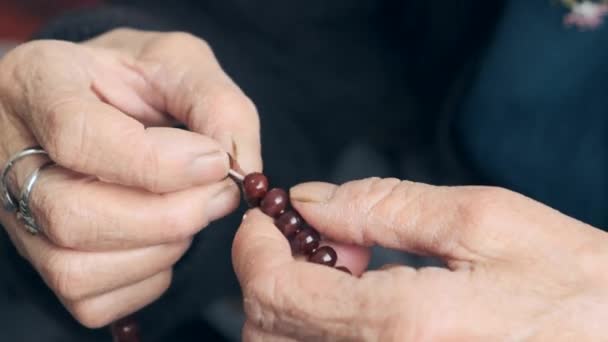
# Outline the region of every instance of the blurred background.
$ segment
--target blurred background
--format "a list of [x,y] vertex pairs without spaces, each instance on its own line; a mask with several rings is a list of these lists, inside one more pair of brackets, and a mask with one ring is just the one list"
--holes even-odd
[[61,13],[68,10],[92,6],[103,2],[99,0],[55,0],[51,1],[37,0],[2,0],[0,3],[0,55],[19,42],[27,39],[52,18]]

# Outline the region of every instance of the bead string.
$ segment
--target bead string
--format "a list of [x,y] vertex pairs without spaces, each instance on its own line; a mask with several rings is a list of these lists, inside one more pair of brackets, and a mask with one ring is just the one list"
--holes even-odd
[[[247,203],[252,207],[259,207],[262,212],[274,219],[274,222],[277,227],[289,241],[293,255],[305,255],[309,262],[325,265],[330,267],[334,267],[338,260],[336,251],[331,246],[320,246],[322,241],[321,235],[303,219],[301,215],[290,205],[289,196],[285,190],[278,188],[273,188],[269,190],[269,183],[267,178],[264,174],[257,172],[251,173],[245,176],[239,181],[241,174],[236,172],[234,179],[241,187],[243,195]],[[336,268],[348,273],[352,273],[345,266],[340,266]]]
[[[257,172],[244,175],[234,158],[230,158],[232,165],[228,175],[240,187],[243,198],[251,208],[259,207],[262,212],[274,219],[274,223],[288,240],[294,255],[304,255],[311,262],[332,267],[336,265],[338,259],[336,251],[331,246],[320,246],[322,239],[320,234],[304,220],[300,214],[290,205],[289,196],[285,190],[278,188],[269,189],[269,183],[267,178],[264,174]],[[139,325],[133,316],[129,316],[111,324],[110,328],[113,338],[113,342],[141,342]],[[351,274],[350,270],[343,266],[337,266],[335,269]]]

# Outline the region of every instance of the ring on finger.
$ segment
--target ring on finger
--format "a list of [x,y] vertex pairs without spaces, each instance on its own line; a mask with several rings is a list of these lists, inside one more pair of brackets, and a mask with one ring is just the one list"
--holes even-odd
[[55,164],[53,162],[49,161],[36,169],[29,175],[21,191],[19,202],[18,209],[17,217],[24,222],[25,229],[34,236],[42,232],[35,219],[33,215],[29,204],[31,195],[35,185],[39,178],[41,171],[46,168]]
[[45,155],[48,153],[42,149],[38,147],[31,148],[27,148],[19,152],[14,155],[7,161],[2,170],[0,177],[0,190],[2,197],[3,206],[6,211],[10,212],[14,212],[18,210],[18,205],[16,201],[10,193],[8,188],[7,181],[8,175],[13,166],[20,160],[28,156],[35,155]]

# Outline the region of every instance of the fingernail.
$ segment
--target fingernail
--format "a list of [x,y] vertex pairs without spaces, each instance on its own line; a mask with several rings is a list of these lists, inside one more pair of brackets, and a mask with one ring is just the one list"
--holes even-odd
[[191,165],[191,169],[194,175],[202,179],[204,175],[216,175],[216,172],[219,172],[218,177],[214,177],[210,176],[209,178],[217,179],[221,179],[221,177],[225,176],[230,166],[230,161],[228,157],[225,152],[217,150],[212,152],[207,153],[200,155],[194,159]]
[[290,196],[292,201],[306,203],[321,203],[326,202],[332,197],[334,193],[338,186],[332,184],[326,183],[314,182],[312,183],[306,183],[295,186],[290,189]]
[[239,156],[237,156],[236,145],[234,138],[232,134],[228,132],[222,132],[214,137],[221,147],[235,159]]
[[239,200],[239,193],[237,188],[234,183],[228,183],[219,190],[216,194],[212,196],[207,204],[206,208],[209,221],[214,221],[221,218],[230,213],[234,209],[238,206]]

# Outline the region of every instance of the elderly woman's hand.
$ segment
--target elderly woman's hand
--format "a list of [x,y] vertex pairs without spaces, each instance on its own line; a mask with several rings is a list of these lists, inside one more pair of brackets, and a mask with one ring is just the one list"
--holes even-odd
[[[20,46],[0,60],[0,165],[25,147],[41,145],[58,166],[44,170],[33,191],[30,205],[44,235],[30,236],[12,214],[0,211],[0,219],[20,253],[27,258],[76,319],[86,326],[99,327],[140,308],[160,296],[169,287],[172,267],[188,248],[193,235],[210,222],[231,212],[238,204],[238,188],[227,179],[229,164],[226,152],[234,153],[245,170],[259,170],[261,166],[258,117],[254,106],[222,70],[206,42],[184,33],[159,33],[119,29],[81,44],[58,41],[35,41]],[[24,179],[43,161],[30,156],[16,164],[8,178],[14,196],[23,185]],[[179,122],[186,124],[192,132],[170,127]]]
[[315,182],[293,188],[291,194],[294,205],[311,225],[333,240],[365,246],[377,245],[441,258],[448,267],[415,269],[405,266],[392,266],[355,277],[331,268],[294,260],[287,242],[269,219],[255,209],[247,214],[234,243],[233,254],[236,271],[244,291],[247,320],[243,332],[245,341],[334,341],[338,340],[393,341],[477,340],[481,341],[520,340],[556,341],[604,340],[608,334],[608,234],[566,216],[530,199],[503,189],[480,187],[437,187],[390,179],[370,179],[348,183],[340,187]]

